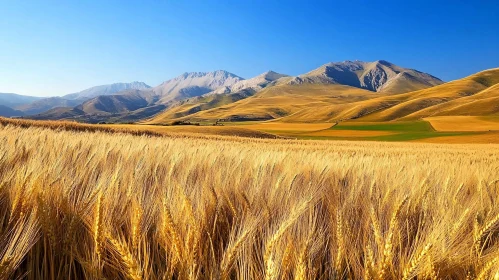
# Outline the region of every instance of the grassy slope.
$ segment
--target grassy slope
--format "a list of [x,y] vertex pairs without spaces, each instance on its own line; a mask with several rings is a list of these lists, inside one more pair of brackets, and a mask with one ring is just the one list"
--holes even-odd
[[[406,120],[414,120],[433,115],[468,115],[473,114],[482,115],[495,114],[499,111],[497,107],[499,74],[499,68],[478,73],[469,77],[426,89],[402,94],[390,95],[377,95],[370,92],[357,92],[345,98],[347,92],[352,93],[358,89],[346,88],[339,90],[333,90],[333,86],[325,86],[321,89],[317,86],[304,86],[300,87],[282,86],[271,88],[248,99],[193,115],[192,117],[209,118],[224,118],[235,115],[249,115],[262,118],[271,119],[281,118],[280,121],[287,122],[333,122],[341,120],[358,119],[365,121],[387,121],[399,119]],[[340,93],[335,96],[334,91]],[[331,87],[329,92],[327,87]]]
[[457,99],[421,110],[408,115],[403,118],[408,119],[422,118],[432,116],[457,116],[461,115],[476,116],[480,116],[495,115],[499,114],[499,84],[496,84],[481,91],[475,94]]
[[[433,115],[446,115],[487,114],[495,114],[499,111],[495,102],[498,96],[499,68],[478,73],[469,77],[426,89],[402,94],[383,96],[377,98],[346,104],[337,104],[322,108],[305,110],[297,114],[284,118],[285,121],[293,122],[302,119],[322,121],[333,121],[359,119],[363,121],[380,122],[395,120],[414,120]],[[456,106],[461,104],[461,108]]]
[[[337,85],[316,85],[309,84],[305,85],[281,85],[269,88],[262,91],[256,95],[236,102],[212,109],[195,113],[183,119],[205,120],[222,119],[237,116],[249,119],[275,119],[290,115],[310,108],[321,108],[333,104],[340,104],[361,101],[379,96],[382,94],[347,86]],[[162,123],[166,119],[159,117],[151,119],[150,123]]]
[[159,114],[152,119],[154,120],[146,120],[145,123],[167,123],[173,120],[185,117],[196,113],[200,111],[203,111],[222,106],[228,104],[236,102],[254,94],[254,91],[251,89],[246,89],[235,93],[227,94],[216,94],[194,98],[185,101],[181,104],[172,107]]
[[436,117],[424,118],[429,121],[434,128],[438,131],[499,131],[499,116],[440,116]]
[[[187,104],[183,107],[175,108],[149,121],[149,123],[164,123],[173,119],[213,120],[235,117],[252,120],[265,120],[278,119],[282,122],[332,122],[356,119],[373,122],[400,120],[415,120],[431,116],[458,115],[490,115],[499,114],[499,68],[481,72],[465,78],[429,88],[401,94],[390,94],[376,93],[346,86],[334,85],[280,85],[266,89],[254,96],[234,102],[230,100],[215,102],[214,106],[220,106],[212,109],[202,104]],[[412,83],[396,83],[393,90],[400,90],[401,86]],[[205,100],[203,104],[207,104],[211,100]],[[413,89],[409,86],[403,90]],[[386,92],[390,92],[389,84]]]
[[125,133],[135,135],[163,136],[178,137],[204,137],[227,136],[231,136],[253,138],[265,138],[272,139],[279,138],[278,136],[264,132],[242,127],[218,126],[172,126],[150,125],[124,124],[92,124],[80,123],[73,121],[50,121],[36,120],[14,119],[0,117],[0,126],[12,126],[25,128],[34,127],[49,128],[49,129],[70,131],[87,132]]
[[[450,112],[454,115],[464,115],[472,112],[476,113],[482,110],[487,110],[490,112],[497,112],[497,109],[492,109],[493,103],[485,106],[487,102],[478,102],[474,104],[469,104],[474,99],[479,100],[484,100],[491,97],[497,97],[497,87],[495,86],[499,81],[499,68],[487,70],[465,78],[427,89],[394,96],[390,101],[395,101],[395,105],[383,110],[378,111],[362,118],[364,121],[388,121],[398,119],[412,120],[441,114],[447,116]],[[384,104],[388,101],[388,98],[378,98],[364,103],[368,106],[382,108]],[[461,101],[468,104],[465,110],[456,110],[455,106]]]

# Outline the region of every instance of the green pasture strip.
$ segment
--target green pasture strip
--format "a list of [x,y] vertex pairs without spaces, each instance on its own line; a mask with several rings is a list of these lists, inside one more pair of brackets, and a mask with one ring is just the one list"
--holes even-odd
[[330,128],[330,129],[335,130],[357,130],[380,131],[402,131],[400,132],[419,131],[423,132],[426,131],[434,131],[434,130],[430,123],[426,121],[412,121],[410,122],[391,122],[369,123],[360,123],[350,122],[340,123],[337,125]]

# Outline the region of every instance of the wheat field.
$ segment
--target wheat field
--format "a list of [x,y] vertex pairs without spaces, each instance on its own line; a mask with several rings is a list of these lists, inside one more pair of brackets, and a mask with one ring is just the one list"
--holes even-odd
[[107,131],[77,131],[3,123],[0,129],[0,279],[493,279],[499,276],[499,145],[453,145],[328,141],[266,140],[231,137],[204,137],[137,135]]

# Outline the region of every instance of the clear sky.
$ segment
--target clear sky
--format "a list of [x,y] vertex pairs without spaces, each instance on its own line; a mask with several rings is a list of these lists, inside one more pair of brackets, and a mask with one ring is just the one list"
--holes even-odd
[[246,78],[271,70],[292,75],[304,73],[332,61],[357,60],[372,61],[383,59],[399,65],[427,72],[447,81],[460,78],[485,69],[499,67],[499,1],[392,1],[356,0],[342,1],[245,1],[241,0],[219,1],[128,1],[122,0],[68,1],[24,1],[0,0],[0,91],[39,96],[61,95],[79,91],[92,86],[117,82],[143,81],[153,86],[184,72],[199,71],[226,70]]

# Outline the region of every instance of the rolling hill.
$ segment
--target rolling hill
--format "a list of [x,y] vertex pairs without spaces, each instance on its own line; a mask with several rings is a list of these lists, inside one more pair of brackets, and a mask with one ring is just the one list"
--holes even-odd
[[155,99],[152,94],[147,95],[139,90],[133,90],[131,91],[127,91],[126,93],[117,95],[104,95],[93,98],[76,107],[78,109],[87,114],[119,113],[130,112],[147,106],[153,103]]
[[499,68],[481,72],[462,79],[420,90],[399,94],[394,94],[390,92],[375,92],[348,86],[329,83],[309,83],[277,85],[263,90],[254,96],[228,104],[202,111],[191,110],[190,114],[168,113],[171,109],[148,121],[150,123],[166,123],[170,120],[176,119],[183,120],[200,120],[211,121],[219,119],[238,120],[269,120],[278,119],[282,122],[335,122],[349,120],[354,120],[375,122],[399,120],[415,120],[433,116],[466,115],[473,115],[482,116],[499,114]]
[[381,94],[363,89],[343,85],[333,84],[309,84],[295,85],[283,84],[267,88],[252,96],[238,101],[217,107],[187,115],[178,114],[171,114],[169,110],[147,121],[147,123],[163,124],[172,121],[172,117],[181,116],[177,120],[194,120],[198,121],[223,119],[233,121],[256,120],[267,120],[285,117],[307,109],[315,109],[333,104],[339,104],[348,103],[375,98]]
[[348,120],[370,121],[379,122],[398,120],[415,120],[431,116],[448,115],[483,115],[498,114],[497,103],[489,102],[497,97],[497,83],[499,83],[499,69],[490,69],[465,78],[430,88],[402,94],[384,96],[352,103],[339,104],[318,108],[304,110],[292,116],[288,116],[282,120],[290,122],[301,121],[321,121],[334,122]]
[[[327,122],[348,119],[355,119],[376,113],[413,99],[412,95],[429,90],[428,95],[432,95],[431,90],[444,82],[433,76],[416,70],[400,67],[386,61],[381,60],[373,62],[349,61],[326,64],[305,74],[295,77],[291,77],[271,71],[246,80],[229,72],[221,70],[210,72],[197,72],[185,73],[175,78],[166,81],[156,87],[125,90],[112,95],[101,95],[90,99],[81,104],[70,104],[66,101],[59,99],[58,107],[75,107],[48,111],[37,115],[36,119],[78,119],[105,120],[105,116],[109,116],[116,120],[123,116],[127,121],[137,117],[144,118],[153,117],[147,123],[166,123],[176,120],[214,120],[219,119],[242,120],[268,120],[280,118],[284,121]],[[92,96],[98,89],[92,88],[82,93],[69,95],[72,99]],[[137,83],[136,87],[147,87],[142,83]],[[432,99],[423,102],[436,102]]]
[[431,88],[388,97],[383,97],[364,102],[361,104],[354,104],[358,108],[368,108],[373,112],[365,116],[350,114],[349,118],[361,118],[366,121],[414,120],[432,116],[455,115],[489,115],[499,113],[498,103],[493,101],[498,97],[499,68],[494,69],[483,71],[468,77]]
[[110,95],[127,90],[141,90],[151,88],[147,84],[140,82],[134,82],[130,83],[118,83],[96,86],[79,92],[57,97],[39,98],[31,102],[20,105],[15,108],[22,111],[27,115],[34,115],[59,107],[73,107],[79,105],[92,98],[103,95]]
[[158,118],[165,119],[174,119],[190,115],[197,112],[207,110],[238,101],[251,96],[260,91],[266,87],[271,86],[280,81],[287,78],[287,75],[277,73],[273,71],[269,71],[250,79],[240,81],[229,87],[222,87],[216,90],[201,96],[193,98],[185,99],[174,105],[169,109],[162,113]]
[[[278,118],[308,110],[312,111],[312,114],[308,113],[304,120],[309,121],[314,121],[313,114],[322,114],[320,119],[328,119],[329,112],[321,112],[321,108],[332,105],[342,104],[410,91],[412,90],[429,88],[443,83],[440,79],[428,74],[415,70],[400,67],[386,61],[381,60],[374,62],[348,61],[336,63],[329,63],[305,74],[295,77],[290,77],[270,71],[254,78],[237,83],[230,88],[224,87],[198,98],[185,100],[172,106],[149,122],[156,122],[165,123],[169,120],[182,119],[208,120],[217,119],[264,120]],[[342,98],[345,87],[364,89],[364,98],[357,97],[353,99]],[[261,80],[264,76],[271,77],[263,87],[242,87]],[[330,96],[329,101],[314,102],[319,90],[321,96]],[[269,94],[271,91],[273,96],[266,105],[261,105],[262,98],[266,98]],[[246,102],[240,101],[256,94],[259,96]],[[303,104],[301,97],[309,103]],[[285,104],[291,103],[296,105],[291,107]],[[241,91],[236,90],[241,88],[245,89]],[[292,101],[285,100],[290,97]],[[239,104],[229,105],[235,102]],[[266,106],[272,107],[267,110]]]
[[93,123],[103,121],[108,121],[111,119],[135,120],[138,118],[144,118],[157,113],[165,109],[165,105],[151,105],[158,99],[150,91],[148,95],[139,90],[129,90],[119,95],[102,95],[88,100],[81,104],[74,107],[60,107],[54,108],[42,113],[30,116],[31,119],[46,120],[58,120],[62,119],[71,120],[75,120]]
[[[100,95],[85,101],[81,101],[83,97],[88,97],[95,93],[96,88],[93,88],[77,95],[70,95],[70,97],[80,99],[70,99],[60,98],[66,103],[62,103],[57,107],[67,107],[65,108],[51,108],[45,107],[48,111],[28,117],[41,120],[46,119],[67,119],[92,122],[107,121],[116,121],[123,122],[134,121],[152,116],[167,108],[168,105],[188,97],[196,97],[203,94],[208,93],[220,87],[229,87],[243,79],[233,74],[226,71],[219,70],[212,72],[199,72],[185,73],[173,79],[167,81],[153,88],[137,89],[132,89],[124,90],[112,95]],[[109,93],[110,88],[97,87]],[[142,87],[146,84],[134,84],[138,87]],[[73,101],[73,105],[68,103]]]

